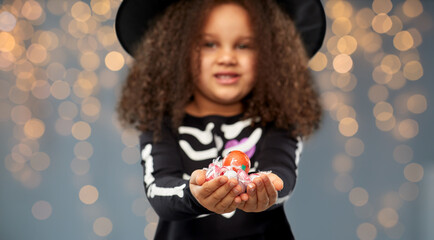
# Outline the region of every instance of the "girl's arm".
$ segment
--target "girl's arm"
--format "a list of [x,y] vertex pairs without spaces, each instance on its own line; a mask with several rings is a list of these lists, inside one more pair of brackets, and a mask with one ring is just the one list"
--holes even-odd
[[[250,184],[247,189],[247,193],[242,195],[242,199],[248,201],[238,207],[244,211],[253,212],[263,211],[266,209],[273,209],[282,204],[288,199],[295,186],[297,174],[297,167],[302,149],[302,143],[300,138],[296,139],[292,137],[285,131],[274,128],[270,128],[266,133],[255,160],[258,161],[258,170],[263,171],[272,171],[271,174],[261,176],[261,178],[254,179],[254,184]],[[249,191],[253,189],[255,191]]]
[[144,180],[145,193],[150,203],[161,219],[168,220],[178,220],[197,217],[202,214],[207,214],[211,212],[199,204],[195,198],[191,193],[188,179],[183,179],[184,172],[176,138],[167,128],[167,126],[163,125],[161,140],[155,143],[153,141],[153,132],[143,132],[140,137],[140,143]]

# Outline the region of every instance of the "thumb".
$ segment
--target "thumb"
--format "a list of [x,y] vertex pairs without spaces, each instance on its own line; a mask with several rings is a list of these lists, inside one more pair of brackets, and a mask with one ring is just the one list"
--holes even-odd
[[205,170],[195,170],[192,174],[190,179],[190,183],[196,185],[200,185],[200,186],[205,183],[206,178],[205,174]]

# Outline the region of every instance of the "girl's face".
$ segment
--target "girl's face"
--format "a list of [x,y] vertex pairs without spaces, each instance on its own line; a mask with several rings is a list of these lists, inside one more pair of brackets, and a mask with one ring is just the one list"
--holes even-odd
[[242,112],[242,105],[241,100],[253,89],[255,78],[255,73],[256,51],[254,47],[253,31],[252,30],[248,13],[245,9],[236,4],[229,3],[220,5],[212,9],[204,26],[201,39],[201,44],[200,55],[201,55],[199,80],[196,83],[196,89],[194,93],[194,103],[198,109],[199,113],[228,115]]

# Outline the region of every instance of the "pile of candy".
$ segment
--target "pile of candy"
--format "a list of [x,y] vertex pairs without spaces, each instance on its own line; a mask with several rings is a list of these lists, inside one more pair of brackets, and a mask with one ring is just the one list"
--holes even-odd
[[253,181],[253,179],[260,176],[259,173],[253,173],[249,175],[248,173],[250,169],[250,160],[248,156],[244,152],[235,150],[230,152],[223,160],[216,159],[211,163],[207,169],[206,176],[206,181],[209,181],[220,176],[226,176],[230,179],[237,179],[238,183],[242,188],[242,192],[245,192],[247,185]]

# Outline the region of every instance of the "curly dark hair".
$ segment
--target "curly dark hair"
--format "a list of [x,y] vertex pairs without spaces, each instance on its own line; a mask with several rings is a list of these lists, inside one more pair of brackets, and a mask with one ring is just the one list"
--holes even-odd
[[289,130],[294,137],[300,135],[306,137],[312,134],[319,126],[322,112],[318,95],[316,91],[307,66],[308,60],[303,44],[293,22],[280,8],[274,0],[214,0],[210,1],[196,0],[182,0],[166,8],[165,13],[157,17],[143,38],[134,55],[135,61],[130,71],[122,90],[122,94],[117,109],[121,123],[126,127],[133,127],[141,131],[154,131],[154,136],[159,137],[164,117],[170,118],[173,130],[180,126],[185,115],[185,107],[192,99],[198,72],[188,71],[190,69],[200,69],[200,59],[193,59],[194,51],[199,51],[200,34],[209,13],[215,6],[225,3],[237,3],[249,12],[255,38],[255,46],[257,46],[256,83],[251,92],[243,99],[244,113],[243,118],[260,117],[262,124],[272,123],[277,127]]

